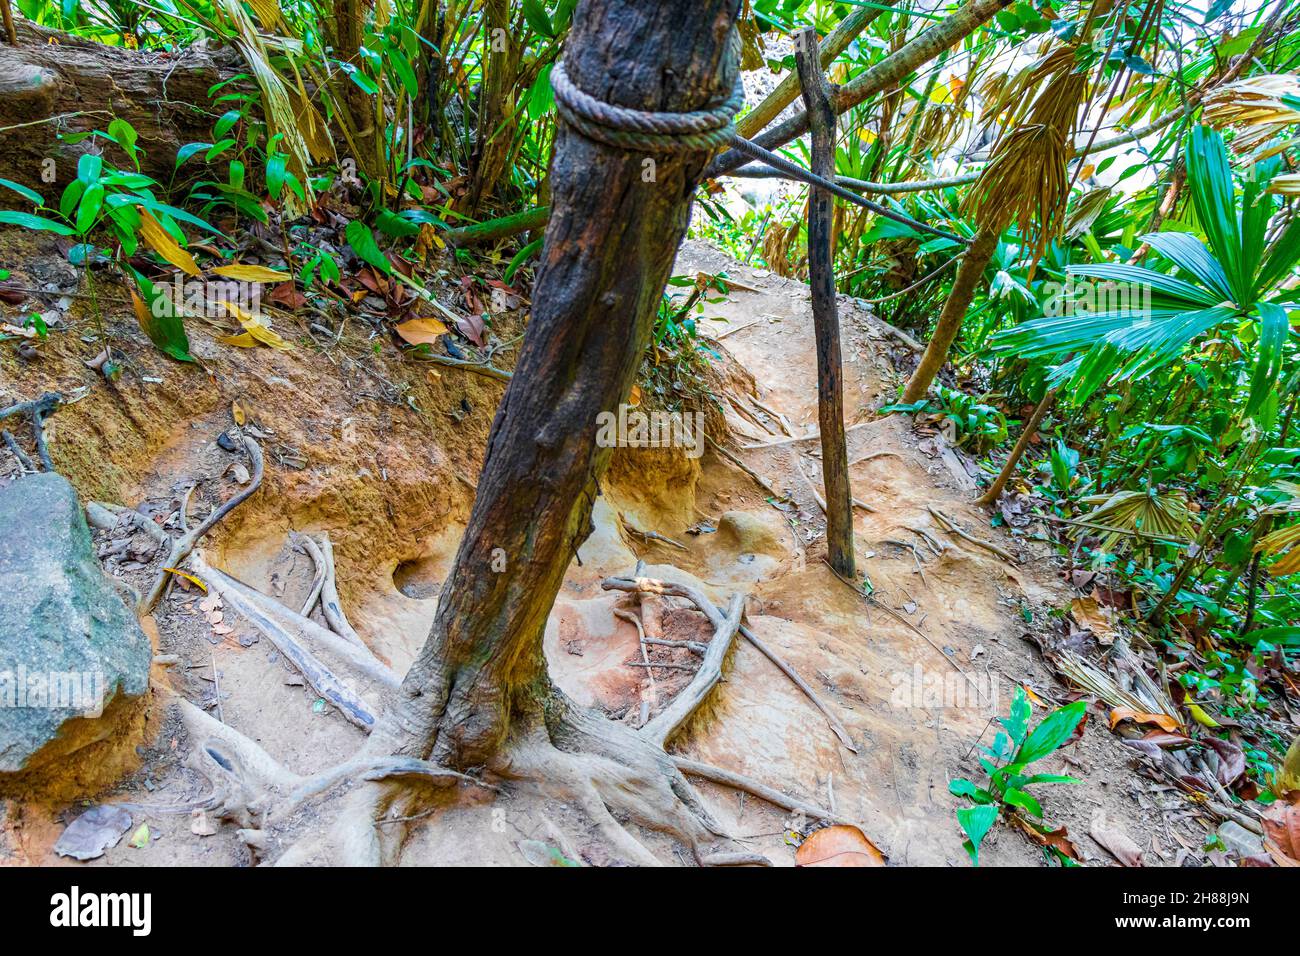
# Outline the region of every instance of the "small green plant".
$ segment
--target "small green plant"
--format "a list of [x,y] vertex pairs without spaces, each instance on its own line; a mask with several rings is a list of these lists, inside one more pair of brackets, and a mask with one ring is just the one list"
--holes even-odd
[[[1085,715],[1086,701],[1080,701],[1058,708],[1049,714],[1030,732],[1029,727],[1032,708],[1025,689],[1018,687],[1008,717],[998,719],[1001,726],[991,747],[981,749],[980,765],[989,779],[983,788],[964,778],[953,779],[949,785],[950,793],[970,800],[974,805],[957,810],[957,820],[967,837],[964,846],[977,867],[980,845],[1002,814],[1021,814],[1026,824],[1045,835],[1051,832],[1042,822],[1043,812],[1039,801],[1027,791],[1030,786],[1046,783],[1078,783],[1074,777],[1056,774],[1025,774],[1030,765],[1052,754],[1070,739]],[[1073,865],[1073,861],[1060,850],[1049,844],[1047,850],[1063,865]]]
[[895,412],[914,413],[924,412],[941,415],[953,423],[956,443],[978,453],[1007,440],[1008,434],[1006,418],[1000,410],[962,392],[936,383],[933,396],[918,402],[906,404],[897,403],[884,406],[880,411],[884,414]]

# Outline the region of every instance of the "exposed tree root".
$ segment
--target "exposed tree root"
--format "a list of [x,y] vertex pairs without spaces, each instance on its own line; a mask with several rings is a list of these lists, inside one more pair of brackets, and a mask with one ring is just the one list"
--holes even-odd
[[320,696],[338,708],[346,719],[367,731],[373,728],[378,710],[363,698],[347,681],[334,673],[314,652],[324,651],[345,663],[357,674],[366,677],[391,690],[400,685],[400,677],[371,655],[259,592],[208,566],[199,553],[190,554],[189,565],[204,583],[264,634],[293,665]]
[[[257,491],[261,484],[264,474],[264,459],[260,448],[251,437],[244,435],[242,440],[254,470],[249,484],[217,508],[197,526],[192,529],[187,528],[186,506],[192,489],[186,494],[181,511],[182,535],[174,540],[164,534],[163,542],[169,545],[169,554],[149,591],[137,611],[142,614],[151,612],[161,597],[171,577],[171,569],[177,568],[190,554],[197,542],[239,505]],[[148,524],[156,526],[149,520]]]
[[297,541],[314,561],[320,582],[319,589],[313,581],[313,592],[301,613],[306,618],[318,598],[324,616],[331,630],[352,644],[369,653],[369,649],[350,624],[344,612],[339,598],[333,550],[328,534],[322,534],[319,544],[308,535],[297,535]]
[[[696,589],[683,585],[645,578],[610,578],[601,583],[605,590],[619,590],[633,593],[680,597],[693,603],[709,620],[716,630],[723,620],[722,614],[708,597]],[[857,752],[849,732],[805,680],[768,645],[756,636],[749,627],[742,624],[738,629],[740,634],[785,674],[789,677],[826,719],[830,727],[842,744],[852,752]]]
[[[37,399],[31,401],[17,403],[0,409],[0,420],[19,414],[26,414],[33,433],[33,439],[39,460],[46,471],[53,472],[54,468],[44,436],[43,423],[45,418],[54,412],[64,401],[62,393],[48,392]],[[19,449],[10,435],[5,442],[19,459],[21,467],[27,468],[31,463]]]
[[[483,771],[492,779],[579,807],[620,861],[655,866],[663,861],[628,828],[629,824],[664,834],[688,848],[696,864],[711,866],[768,865],[770,861],[739,846],[712,817],[682,771],[744,790],[785,809],[826,820],[841,820],[835,814],[739,775],[668,754],[663,745],[690,719],[721,678],[724,659],[742,625],[744,595],[733,595],[725,613],[695,589],[643,578],[606,580],[606,589],[686,598],[704,614],[715,630],[692,682],[638,731],[577,706],[555,687],[512,719],[510,736]],[[321,863],[372,865],[396,863],[412,823],[426,815],[442,795],[463,784],[496,789],[491,782],[411,755],[411,731],[388,721],[360,747],[356,757],[306,777],[288,770],[251,739],[181,698],[176,702],[195,745],[190,762],[211,784],[212,794],[196,804],[235,824],[254,857],[274,858],[278,865]],[[376,725],[376,710],[319,658],[323,654],[388,691],[400,687],[400,677],[360,646],[206,564],[201,551],[189,552],[189,567],[206,585],[270,639],[321,695],[367,732]],[[279,853],[279,840],[293,829],[297,816],[309,802],[345,784],[349,788],[330,827],[311,832]],[[299,541],[317,562],[321,602],[328,600],[334,565],[329,550],[304,536]],[[155,523],[128,509],[94,505],[97,521],[126,516],[164,543],[171,539]],[[234,508],[223,508],[180,540],[191,550],[199,534]]]

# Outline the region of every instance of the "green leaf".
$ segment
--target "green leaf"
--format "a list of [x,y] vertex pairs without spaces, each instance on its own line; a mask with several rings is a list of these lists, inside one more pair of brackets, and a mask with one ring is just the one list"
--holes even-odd
[[1023,809],[1041,819],[1043,815],[1042,808],[1037,799],[1023,790],[1011,788],[1006,791],[1003,798],[1006,803]]
[[999,808],[994,805],[982,805],[974,807],[959,809],[956,813],[959,824],[968,837],[966,848],[974,864],[978,867],[978,854],[981,843],[998,818]]
[[132,273],[139,288],[139,293],[133,296],[136,317],[141,328],[160,351],[180,361],[193,362],[188,340],[181,318],[173,302],[146,278],[132,269]]
[[391,274],[392,266],[379,248],[372,232],[366,225],[358,220],[354,220],[348,224],[345,230],[345,237],[349,245],[362,260],[385,274]]
[[554,64],[547,64],[540,72],[528,94],[527,111],[530,118],[536,120],[548,113],[554,106],[554,96],[550,80]]
[[0,224],[14,225],[29,229],[48,231],[65,236],[74,235],[74,230],[66,225],[32,214],[8,210],[0,210]]
[[119,145],[127,154],[135,168],[139,170],[139,151],[136,145],[138,137],[136,131],[127,121],[120,118],[116,118],[110,122],[106,134]]
[[39,194],[27,187],[7,179],[0,178],[0,185],[16,192],[31,202],[36,206],[39,207],[44,205],[43,197]]
[[78,159],[78,177],[87,187],[92,183],[98,180],[102,167],[102,158],[97,154],[85,153]]
[[1209,240],[1209,246],[1224,269],[1236,303],[1244,304],[1250,300],[1254,263],[1244,263],[1242,256],[1242,240],[1231,171],[1225,146],[1219,133],[1203,125],[1191,128],[1186,145],[1186,159],[1189,184],[1197,217]]
[[1027,765],[1049,755],[1067,741],[1085,715],[1087,703],[1081,700],[1057,709],[1047,716],[1028,736],[1016,754],[1016,762]]
[[1260,408],[1264,400],[1271,392],[1280,373],[1283,359],[1283,347],[1289,331],[1289,320],[1286,310],[1275,303],[1256,303],[1256,311],[1260,317],[1261,323],[1258,346],[1259,352],[1252,378],[1246,412],[1252,415]]
[[550,19],[542,5],[536,0],[521,0],[524,16],[534,31],[541,35],[549,38],[554,36],[554,31]]
[[1223,268],[1199,239],[1186,232],[1164,232],[1139,236],[1140,241],[1148,244],[1163,256],[1187,272],[1193,275],[1203,284],[1218,293],[1221,299],[1231,300],[1233,295]]
[[87,187],[81,198],[78,208],[75,226],[78,234],[84,234],[92,228],[103,208],[105,193],[104,185],[97,181]]

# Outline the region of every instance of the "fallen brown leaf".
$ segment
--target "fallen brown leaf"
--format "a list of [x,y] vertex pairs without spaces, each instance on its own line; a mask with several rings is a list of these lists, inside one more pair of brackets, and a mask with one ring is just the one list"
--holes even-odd
[[802,843],[796,852],[796,865],[803,867],[819,866],[838,867],[870,867],[886,865],[884,855],[865,835],[858,827],[850,825],[835,825],[815,832]]

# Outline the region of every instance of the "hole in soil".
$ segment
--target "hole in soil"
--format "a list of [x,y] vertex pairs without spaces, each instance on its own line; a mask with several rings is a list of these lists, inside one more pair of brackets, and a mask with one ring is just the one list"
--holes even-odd
[[439,561],[432,557],[426,556],[399,563],[393,573],[393,583],[397,590],[408,598],[423,600],[436,598],[442,584]]

